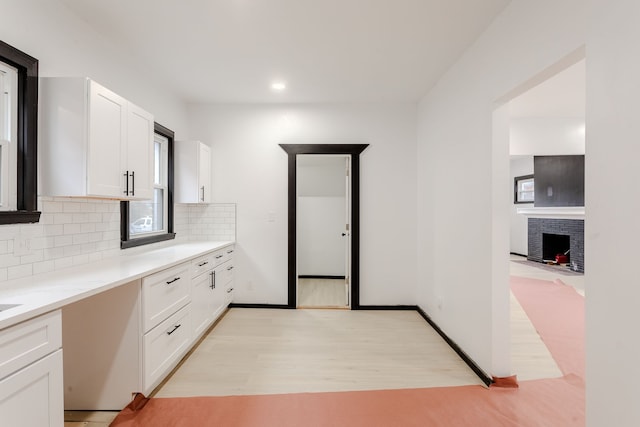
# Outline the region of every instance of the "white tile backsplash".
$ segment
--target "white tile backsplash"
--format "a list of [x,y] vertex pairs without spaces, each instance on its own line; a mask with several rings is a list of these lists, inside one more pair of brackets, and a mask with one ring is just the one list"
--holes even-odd
[[[155,245],[124,250],[120,250],[120,201],[110,200],[40,197],[39,204],[42,214],[39,224],[7,225],[0,225],[0,282],[45,273],[64,268],[81,265],[133,251],[137,252],[152,249]],[[236,204],[191,205],[177,204],[174,207],[174,230],[177,242],[210,240],[215,241],[235,241],[236,233]]]

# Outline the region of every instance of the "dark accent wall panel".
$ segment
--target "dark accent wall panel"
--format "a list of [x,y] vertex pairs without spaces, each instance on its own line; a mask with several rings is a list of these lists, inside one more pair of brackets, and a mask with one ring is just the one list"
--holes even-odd
[[535,189],[535,201],[534,206],[539,207],[551,207],[584,206],[584,187],[585,155],[565,155],[563,156],[534,156],[534,163]]

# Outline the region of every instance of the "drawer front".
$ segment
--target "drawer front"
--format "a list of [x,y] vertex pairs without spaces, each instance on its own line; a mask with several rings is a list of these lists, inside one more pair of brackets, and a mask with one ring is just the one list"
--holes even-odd
[[226,250],[219,250],[215,252],[212,255],[214,259],[214,267],[219,265],[226,261],[227,257]]
[[144,388],[146,393],[149,393],[178,362],[188,349],[191,341],[191,305],[189,304],[170,317],[146,334],[144,336]]
[[185,305],[190,301],[191,276],[190,275],[190,263],[184,263],[177,266],[154,274],[143,278],[142,285],[143,328],[146,333],[148,331]]
[[3,378],[62,347],[61,312],[57,310],[0,331],[0,378]]
[[213,253],[211,253],[192,261],[191,262],[191,277],[194,278],[205,272],[215,268],[216,262]]
[[224,303],[225,307],[229,305],[233,300],[234,286],[234,281],[232,280],[226,284],[224,292],[225,292],[224,297]]

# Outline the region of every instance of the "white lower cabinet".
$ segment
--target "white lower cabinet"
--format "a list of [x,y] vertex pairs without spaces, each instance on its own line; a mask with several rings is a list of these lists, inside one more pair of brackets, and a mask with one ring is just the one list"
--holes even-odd
[[49,427],[62,427],[64,423],[63,397],[62,392],[63,383],[62,368],[62,349],[57,351],[8,377],[0,381],[0,418],[2,425],[14,427],[32,427],[36,426]]
[[169,373],[177,364],[191,346],[191,305],[189,304],[168,318],[153,329],[144,335],[144,388],[146,393],[148,393],[161,382],[165,375]]
[[[29,427],[36,426],[63,427],[63,387],[60,312],[56,311],[0,331],[0,362],[3,369],[0,369],[0,424],[14,427]],[[10,367],[13,371],[9,372]]]

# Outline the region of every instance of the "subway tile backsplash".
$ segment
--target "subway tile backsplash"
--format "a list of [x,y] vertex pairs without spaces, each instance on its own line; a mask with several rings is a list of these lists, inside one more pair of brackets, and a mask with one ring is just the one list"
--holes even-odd
[[[72,266],[80,265],[123,254],[148,250],[171,242],[163,243],[125,250],[120,250],[120,202],[113,200],[98,200],[92,199],[39,197],[39,206],[42,213],[39,224],[4,225],[0,226],[0,282],[53,271]],[[236,231],[236,204],[189,205],[177,204],[174,207],[174,230],[176,234],[176,242],[200,241],[204,240],[219,241],[235,241]]]

